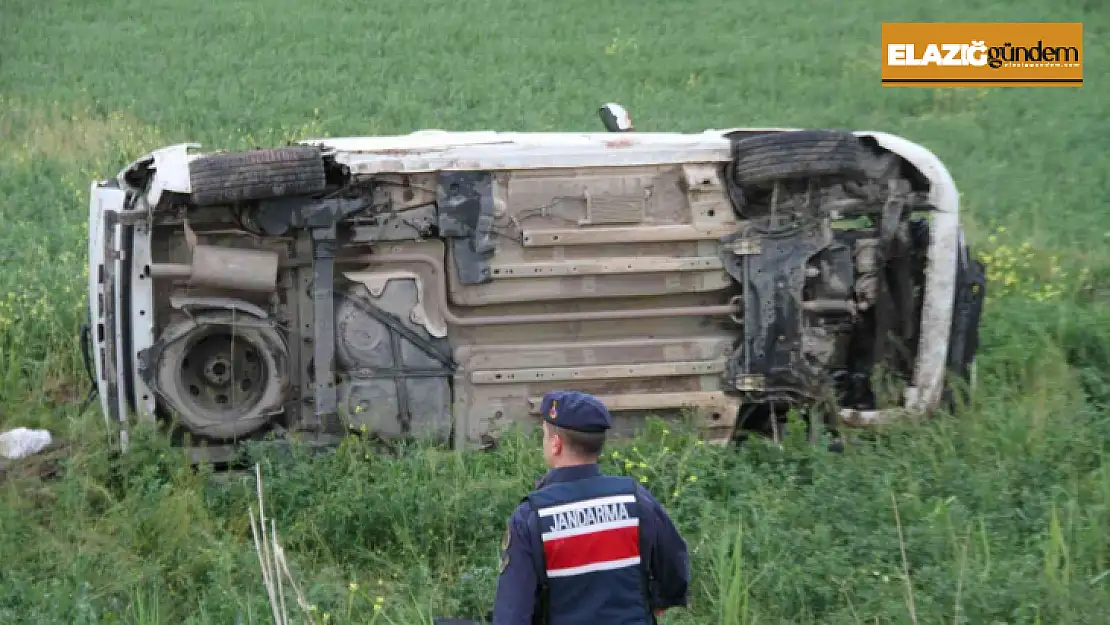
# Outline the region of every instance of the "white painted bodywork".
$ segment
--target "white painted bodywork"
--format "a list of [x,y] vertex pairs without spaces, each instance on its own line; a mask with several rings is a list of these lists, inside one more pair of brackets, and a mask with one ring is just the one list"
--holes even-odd
[[131,163],[120,172],[115,180],[125,189],[127,184],[124,178],[124,173],[141,163],[150,163],[149,167],[155,172],[146,194],[147,207],[152,207],[158,204],[164,192],[168,191],[186,194],[192,191],[187,163],[201,155],[189,152],[202,146],[196,143],[182,143],[164,147],[147,154]]
[[[119,224],[109,225],[107,217],[110,212],[123,211],[126,194],[125,190],[105,186],[101,183],[93,183],[90,189],[88,253],[89,257],[89,306],[92,352],[101,410],[108,421],[125,422],[127,413],[126,396],[118,390],[126,388],[131,382],[119,365],[121,359],[118,353],[124,338],[121,316],[114,312],[122,310],[128,303],[123,302],[119,279],[124,255],[130,252],[123,247],[121,236],[122,229]],[[127,433],[125,428],[121,433],[121,443],[126,447]],[[109,388],[114,388],[118,392],[108,393]]]
[[104,217],[106,210],[122,210],[124,192],[118,189],[103,188],[100,183],[93,183],[90,187],[88,246],[89,263],[88,280],[89,308],[94,371],[99,389],[99,401],[102,412],[105,416],[110,415],[109,397],[105,392],[104,382],[108,373],[105,358],[102,354],[108,348],[106,344],[109,338],[114,336],[106,317],[106,307],[100,303],[110,296],[110,291],[99,280],[101,273],[100,269],[105,263],[105,240],[106,232]]
[[[793,128],[728,128],[695,133],[515,132],[422,130],[405,135],[305,139],[299,144],[320,146],[355,175],[476,170],[508,170],[634,166],[676,163],[717,165],[730,160],[730,133],[797,131]],[[854,131],[857,136],[868,137],[913,165],[931,183],[930,198],[937,210],[930,222],[930,242],[919,352],[911,387],[906,390],[905,407],[916,412],[934,409],[942,395],[957,274],[957,253],[961,235],[958,192],[950,172],[932,152],[920,145],[895,135],[873,131]],[[154,151],[131,164],[148,163],[155,172],[134,210],[147,210],[159,202],[166,191],[189,193],[188,162],[203,155],[192,151],[198,144],[176,144]],[[143,263],[134,263],[131,302],[116,302],[117,307],[128,306],[133,314],[132,357],[153,341],[150,320],[142,322],[141,310],[151,310],[153,303],[149,282],[138,277]],[[103,210],[121,210],[122,191],[93,185],[90,206],[90,267],[102,261],[99,250]],[[842,415],[848,424],[865,425],[888,421],[892,412],[843,410]],[[145,394],[151,399],[140,402],[142,414],[149,416],[155,404],[152,396],[135,375],[128,382],[139,401]],[[149,258],[149,243],[137,232],[135,248],[118,252],[133,255],[137,261]],[[104,393],[105,372],[98,354],[102,344],[97,344],[96,371],[101,389],[101,406],[107,416],[111,414]],[[90,270],[91,313],[95,340],[96,324],[103,314],[94,301],[99,289]],[[116,179],[125,189],[124,171]],[[122,392],[119,401],[120,416],[124,414]]]

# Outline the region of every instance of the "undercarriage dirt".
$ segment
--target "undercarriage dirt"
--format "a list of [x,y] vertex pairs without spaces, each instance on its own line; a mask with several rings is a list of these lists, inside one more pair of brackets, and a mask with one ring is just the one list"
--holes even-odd
[[403,136],[327,139],[244,153],[195,154],[189,146],[170,146],[136,161],[114,179],[93,184],[90,208],[90,356],[106,418],[125,424],[134,418],[171,420],[197,445],[232,451],[237,441],[283,431],[322,439],[356,429],[385,439],[418,437],[462,448],[492,445],[507,426],[537,424],[540,399],[549,389],[572,388],[597,394],[613,411],[617,435],[636,432],[647,416],[690,419],[709,441],[725,443],[750,430],[773,434],[790,406],[803,407],[831,428],[879,423],[945,406],[954,380],[969,378],[976,348],[982,269],[963,244],[955,186],[941,163],[925,149],[893,135],[818,130],[736,129],[701,133],[456,133],[432,131]]

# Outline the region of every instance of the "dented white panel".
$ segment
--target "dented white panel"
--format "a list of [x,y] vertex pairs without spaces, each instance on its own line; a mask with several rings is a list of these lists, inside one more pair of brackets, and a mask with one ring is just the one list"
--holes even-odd
[[157,205],[165,191],[187,194],[191,192],[191,184],[188,167],[188,163],[201,155],[189,153],[191,149],[197,149],[202,146],[197,143],[183,143],[167,146],[150,152],[137,159],[120,171],[116,178],[121,187],[128,188],[124,175],[128,170],[148,163],[153,175],[146,190],[147,203],[152,207]]
[[897,136],[880,132],[857,132],[856,135],[873,137],[882,147],[901,156],[927,177],[931,185],[929,199],[937,210],[930,222],[930,241],[927,253],[926,282],[922,313],[918,356],[914,376],[915,388],[907,392],[906,407],[917,411],[933,409],[942,397],[956,286],[958,262],[957,254],[961,236],[959,212],[959,195],[952,176],[937,156],[922,146]]
[[90,185],[88,253],[89,257],[88,286],[91,357],[93,361],[101,410],[106,420],[110,422],[114,409],[110,408],[108,388],[108,368],[103,353],[111,348],[108,344],[112,331],[107,318],[110,292],[100,280],[109,274],[105,253],[106,233],[103,210],[122,210],[125,194],[122,190],[102,187],[100,183],[95,182]]

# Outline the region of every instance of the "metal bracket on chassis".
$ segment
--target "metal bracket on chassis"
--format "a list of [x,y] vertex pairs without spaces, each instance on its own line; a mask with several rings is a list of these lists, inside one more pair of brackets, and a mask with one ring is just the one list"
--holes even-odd
[[308,429],[319,433],[327,418],[337,414],[337,390],[335,384],[334,272],[335,256],[338,246],[338,225],[343,219],[372,207],[368,198],[345,199],[338,198],[311,202],[280,200],[260,203],[258,222],[269,235],[281,235],[290,228],[304,228],[311,232],[313,263],[312,293],[314,324],[313,344],[314,414],[303,423]]
[[803,351],[803,316],[807,307],[803,301],[803,290],[807,276],[807,261],[833,243],[832,231],[818,220],[796,221],[786,217],[769,217],[748,222],[739,232],[722,238],[722,258],[727,272],[741,285],[744,308],[744,337],[741,345],[728,360],[725,373],[727,384],[741,393],[747,401],[758,403],[813,398],[818,395],[819,372],[807,364]]
[[337,393],[334,381],[334,357],[335,345],[333,285],[334,281],[334,258],[337,245],[337,230],[334,221],[323,228],[312,228],[313,266],[313,287],[314,329],[313,358],[315,411],[312,419],[307,422],[310,428],[319,429],[326,418],[337,413]]
[[494,217],[494,201],[492,193],[492,176],[487,172],[440,172],[437,184],[437,202],[439,234],[449,239],[460,283],[466,285],[487,284],[491,279],[489,260],[496,250],[492,238],[492,225]]

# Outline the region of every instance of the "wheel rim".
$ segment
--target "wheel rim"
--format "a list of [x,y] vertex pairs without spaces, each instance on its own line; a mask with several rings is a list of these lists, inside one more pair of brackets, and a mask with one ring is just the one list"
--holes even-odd
[[197,337],[184,353],[177,368],[178,384],[185,391],[181,397],[187,408],[212,417],[216,420],[225,420],[248,411],[261,400],[269,372],[256,347],[241,335],[235,336],[231,329],[213,329]]

